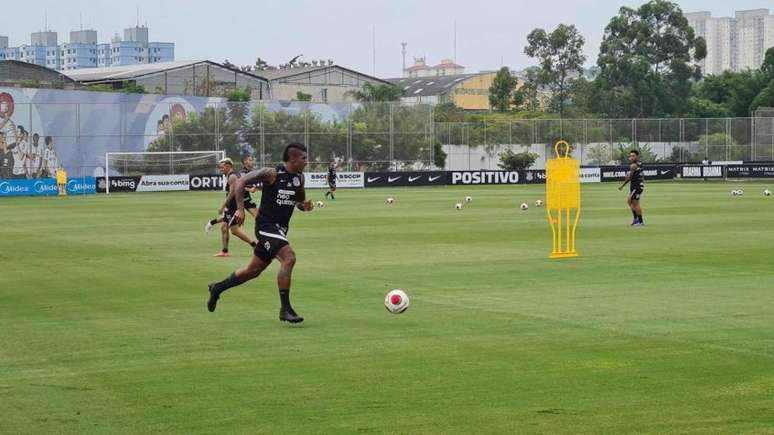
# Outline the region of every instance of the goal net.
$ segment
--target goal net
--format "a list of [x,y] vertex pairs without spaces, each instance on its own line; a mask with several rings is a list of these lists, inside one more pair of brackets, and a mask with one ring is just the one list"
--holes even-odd
[[154,175],[176,175],[180,174],[199,175],[218,175],[217,162],[226,157],[225,151],[182,151],[180,152],[110,152],[105,155],[106,174],[105,175],[108,187],[110,177],[120,177]]

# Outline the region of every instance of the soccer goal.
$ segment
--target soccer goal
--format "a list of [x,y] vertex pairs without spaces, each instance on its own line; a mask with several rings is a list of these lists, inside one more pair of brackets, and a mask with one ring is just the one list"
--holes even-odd
[[105,154],[105,165],[106,193],[109,193],[110,177],[120,177],[154,175],[177,175],[181,174],[196,175],[217,175],[217,162],[226,157],[225,151],[187,151],[165,152],[110,152]]

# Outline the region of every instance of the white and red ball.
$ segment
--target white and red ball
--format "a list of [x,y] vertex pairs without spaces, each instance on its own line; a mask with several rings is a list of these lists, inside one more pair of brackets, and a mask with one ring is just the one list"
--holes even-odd
[[385,308],[392,314],[398,314],[402,313],[408,309],[409,305],[409,298],[405,291],[401,289],[394,289],[386,294],[384,301]]

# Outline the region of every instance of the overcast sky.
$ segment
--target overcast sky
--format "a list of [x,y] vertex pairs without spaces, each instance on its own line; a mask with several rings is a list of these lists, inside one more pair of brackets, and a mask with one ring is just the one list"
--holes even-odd
[[[67,0],[62,1],[38,0],[30,3],[15,1],[0,14],[0,35],[9,37],[11,46],[29,43],[29,32],[42,30],[47,12],[49,29],[59,32],[59,43],[67,42],[70,31],[80,28],[79,12],[83,17],[83,28],[97,29],[100,42],[107,42],[113,34],[136,23],[138,5],[140,22],[149,26],[151,41],[175,42],[177,60],[206,59],[219,62],[227,59],[236,64],[253,64],[257,55],[273,64],[283,63],[300,53],[306,61],[331,58],[338,64],[369,74],[373,73],[373,36],[375,28],[376,75],[380,77],[396,77],[401,75],[401,42],[407,42],[407,66],[412,65],[414,56],[426,56],[429,65],[454,56],[454,21],[457,25],[456,60],[470,72],[495,69],[504,64],[518,70],[535,63],[523,53],[527,34],[534,28],[554,29],[559,23],[575,24],[586,39],[587,65],[595,63],[604,27],[621,6],[638,6],[644,1],[596,0],[561,1],[557,0],[468,0],[464,1],[410,0],[381,1],[349,0],[198,1],[166,0],[106,1]],[[770,0],[678,0],[684,12],[708,10],[715,16],[733,16],[735,10],[768,8],[774,12],[774,2]]]

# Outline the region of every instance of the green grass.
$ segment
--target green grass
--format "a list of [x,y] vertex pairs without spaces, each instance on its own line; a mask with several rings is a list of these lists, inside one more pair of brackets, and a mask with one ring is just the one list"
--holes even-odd
[[[585,186],[578,259],[549,261],[550,238],[543,208],[519,212],[518,203],[541,198],[544,186],[344,190],[323,209],[294,216],[290,236],[298,257],[292,293],[295,307],[308,320],[298,328],[279,323],[274,264],[258,279],[225,293],[215,314],[205,311],[206,283],[223,278],[248,260],[249,248],[232,240],[232,259],[211,258],[220,245],[217,234],[204,235],[203,224],[217,209],[221,193],[167,193],[55,198],[0,200],[0,344],[0,433],[161,433],[165,434],[228,433],[505,433],[774,433],[774,199],[761,196],[766,184],[745,183],[746,196],[733,199],[728,192],[737,185],[722,183],[650,183],[643,199],[647,227],[632,229],[623,194],[611,184]],[[389,315],[381,304],[386,290],[404,287],[411,297],[411,308],[401,316]],[[474,201],[461,212],[452,207],[468,193]],[[384,203],[387,195],[397,198],[393,206]]]

